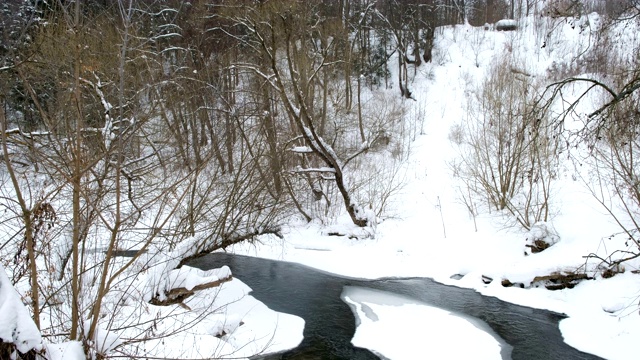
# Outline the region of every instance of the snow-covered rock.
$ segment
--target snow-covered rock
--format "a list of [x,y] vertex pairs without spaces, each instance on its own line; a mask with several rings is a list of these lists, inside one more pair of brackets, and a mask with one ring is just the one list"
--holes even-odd
[[525,250],[525,254],[532,253],[538,253],[543,251],[549,247],[557,243],[560,239],[560,238],[547,222],[540,222],[533,225],[530,230],[526,233],[525,238],[525,245],[527,249]]
[[495,29],[499,31],[512,31],[517,29],[517,23],[515,20],[511,19],[503,19],[498,21],[495,25]]

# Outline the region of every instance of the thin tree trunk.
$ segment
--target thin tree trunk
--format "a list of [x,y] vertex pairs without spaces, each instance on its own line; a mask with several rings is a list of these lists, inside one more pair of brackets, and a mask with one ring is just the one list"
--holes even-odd
[[72,235],[72,276],[71,283],[72,295],[70,340],[79,340],[81,334],[78,333],[80,320],[80,310],[79,301],[81,297],[81,279],[79,265],[79,244],[81,221],[80,191],[82,172],[82,129],[84,116],[82,109],[82,101],[80,84],[81,50],[79,34],[80,28],[80,11],[81,1],[75,2],[74,27],[74,38],[75,42],[74,51],[74,57],[75,61],[74,68],[74,98],[77,114],[75,130],[75,140],[74,147],[72,151],[73,163],[72,188],[72,222],[73,226]]
[[366,140],[364,129],[362,114],[361,95],[361,82],[362,76],[358,76],[357,84],[357,88],[358,114],[358,122],[361,139],[361,141],[363,144]]
[[231,112],[234,111],[234,102],[232,82],[233,76],[230,71],[223,76],[224,88],[225,91],[228,110],[225,114],[225,143],[227,159],[227,165],[230,173],[234,173],[233,145],[235,141],[235,136],[233,126],[233,122],[231,118]]
[[[114,170],[113,168],[115,192],[115,212],[113,222],[113,226],[110,230],[110,240],[102,267],[102,271],[98,288],[91,314],[91,319],[87,333],[87,340],[94,340],[96,330],[99,319],[102,302],[109,290],[109,271],[112,258],[117,247],[122,219],[121,208],[122,189],[121,180],[121,174],[123,163],[124,152],[123,141],[123,135],[116,137],[117,146],[115,147],[116,159]],[[124,34],[120,57],[119,72],[120,89],[119,90],[119,121],[124,121],[124,93],[125,67],[128,46],[129,28],[131,22],[132,4],[132,0],[130,0],[127,8],[121,8],[124,20]],[[193,151],[198,152],[197,147]],[[121,7],[124,5],[120,3]],[[197,141],[193,144],[196,145]]]
[[420,53],[420,48],[419,43],[420,45],[420,39],[419,30],[415,24],[416,27],[414,31],[414,46],[413,50],[414,60],[414,75],[417,70],[417,69],[421,64],[422,63],[422,59]]
[[4,161],[14,189],[21,211],[21,215],[25,228],[24,238],[27,250],[30,274],[31,296],[33,311],[33,319],[37,328],[40,329],[40,316],[39,293],[39,289],[37,269],[35,255],[35,243],[33,234],[32,217],[32,213],[25,200],[9,157],[6,131],[7,127],[4,106],[4,98],[0,98],[0,123],[2,135],[2,148]]
[[278,153],[276,124],[275,126],[274,114],[271,110],[270,102],[271,104],[268,88],[264,86],[263,91],[263,98],[264,106],[263,104],[264,122],[266,139],[269,147],[269,162],[275,190],[278,198],[282,193],[283,187],[282,183],[281,168],[282,167],[279,154]]

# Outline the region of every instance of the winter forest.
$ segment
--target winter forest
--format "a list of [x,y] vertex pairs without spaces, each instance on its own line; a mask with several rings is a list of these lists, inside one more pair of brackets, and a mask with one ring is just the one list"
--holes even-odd
[[[517,304],[566,314],[560,325],[564,343],[607,359],[634,359],[634,343],[640,333],[640,2],[636,0],[98,0],[2,0],[0,12],[0,359],[107,359],[111,358],[180,359],[247,358],[297,347],[305,324],[296,316],[274,312],[249,295],[251,290],[226,266],[206,271],[189,266],[190,261],[218,251],[299,263],[352,278],[425,277]],[[388,349],[362,340],[357,331],[352,343],[390,359],[424,358],[408,344]]]

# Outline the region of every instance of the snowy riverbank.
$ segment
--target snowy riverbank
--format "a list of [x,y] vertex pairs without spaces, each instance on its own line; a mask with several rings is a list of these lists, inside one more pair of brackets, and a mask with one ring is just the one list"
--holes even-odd
[[[570,316],[559,324],[565,340],[570,346],[610,359],[630,359],[636,351],[634,342],[640,334],[638,303],[640,296],[640,275],[631,272],[639,266],[637,261],[628,263],[625,272],[606,279],[597,271],[597,261],[585,259],[590,253],[605,257],[617,249],[626,249],[623,239],[609,236],[619,231],[614,223],[580,181],[580,172],[569,159],[562,162],[554,201],[557,205],[555,217],[547,226],[559,236],[559,243],[540,253],[530,254],[526,246],[529,233],[505,227],[505,219],[498,214],[482,213],[473,220],[459,197],[459,189],[448,163],[456,156],[456,150],[449,139],[450,128],[464,118],[462,104],[468,82],[481,80],[489,64],[510,47],[538,74],[544,74],[553,62],[567,61],[590,35],[566,23],[555,39],[554,50],[541,50],[530,27],[518,33],[493,32],[467,26],[447,27],[438,38],[434,63],[418,71],[413,87],[416,104],[427,111],[422,134],[412,143],[412,153],[405,167],[406,183],[402,193],[392,201],[396,216],[386,219],[377,226],[373,238],[360,240],[342,236],[327,236],[330,232],[348,234],[354,230],[345,217],[340,224],[329,227],[318,224],[291,226],[283,239],[262,237],[260,243],[236,245],[232,250],[236,253],[301,263],[326,271],[351,277],[370,278],[401,276],[431,277],[442,283],[475,289],[481,293],[522,305],[553,310]],[[583,269],[596,279],[580,282],[575,288],[551,291],[542,287],[529,287],[536,276]],[[524,284],[526,288],[501,286],[502,279]],[[355,341],[363,344],[360,333]],[[405,316],[410,317],[413,311],[406,311]]]

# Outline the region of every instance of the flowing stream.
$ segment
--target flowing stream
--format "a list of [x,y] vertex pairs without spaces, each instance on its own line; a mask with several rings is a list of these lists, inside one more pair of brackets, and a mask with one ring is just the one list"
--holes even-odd
[[[343,289],[350,286],[368,288],[397,294],[453,313],[471,320],[494,335],[503,345],[502,358],[515,360],[526,359],[538,360],[551,359],[565,360],[576,359],[600,359],[595,356],[577,350],[564,343],[557,323],[565,316],[553,312],[514,305],[492,297],[483,296],[473,290],[444,285],[427,278],[396,278],[373,280],[345,278],[319,271],[299,264],[221,253],[213,253],[191,261],[188,265],[205,270],[227,265],[231,268],[233,275],[253,289],[252,295],[273,310],[299,316],[305,320],[304,339],[298,347],[287,352],[261,357],[265,359],[380,359],[375,354],[365,349],[354,347],[351,343],[356,327],[356,320],[351,309],[341,298]],[[460,339],[460,344],[464,347],[464,339]]]

